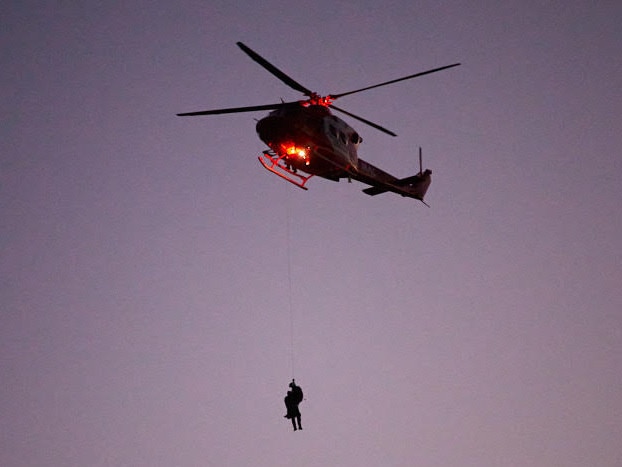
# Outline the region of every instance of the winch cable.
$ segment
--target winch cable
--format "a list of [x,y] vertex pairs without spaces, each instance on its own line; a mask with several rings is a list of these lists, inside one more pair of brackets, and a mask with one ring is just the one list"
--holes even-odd
[[291,369],[292,381],[295,377],[295,366],[294,343],[294,316],[292,292],[292,280],[291,261],[292,263],[291,254],[291,216],[290,201],[288,197],[287,202],[287,206],[286,233],[287,237],[286,241],[287,245],[287,264],[288,286],[289,311],[290,317],[290,345]]

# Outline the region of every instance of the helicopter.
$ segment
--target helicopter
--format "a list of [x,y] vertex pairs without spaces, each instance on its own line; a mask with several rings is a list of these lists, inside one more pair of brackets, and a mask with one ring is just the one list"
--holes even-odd
[[267,116],[257,121],[256,130],[259,137],[268,147],[258,158],[264,168],[302,189],[307,190],[306,184],[314,176],[338,182],[342,178],[357,180],[371,186],[361,191],[372,196],[387,192],[391,192],[424,202],[424,197],[431,182],[431,169],[422,170],[422,155],[419,147],[419,173],[403,178],[398,178],[359,158],[358,151],[362,138],[350,125],[331,113],[330,108],[392,136],[397,136],[394,132],[334,105],[336,99],[356,93],[441,71],[460,65],[456,63],[343,93],[321,96],[300,84],[243,43],[238,41],[236,45],[252,59],[291,88],[303,94],[308,99],[291,102],[180,113],[176,116],[196,116],[272,110]]

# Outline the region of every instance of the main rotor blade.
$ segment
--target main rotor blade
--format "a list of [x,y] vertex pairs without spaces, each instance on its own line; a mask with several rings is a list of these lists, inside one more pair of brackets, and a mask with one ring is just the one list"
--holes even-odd
[[392,136],[397,136],[395,133],[383,127],[363,118],[349,112],[343,109],[337,107],[331,104],[330,107],[351,117],[358,120],[379,130]]
[[254,111],[276,109],[288,104],[289,103],[280,103],[276,104],[272,104],[255,106],[229,108],[209,110],[193,112],[181,113],[177,114],[177,116],[191,116],[210,115],[232,113],[249,112]]
[[339,94],[331,95],[331,97],[335,99],[348,95],[371,89],[395,83],[401,81],[410,79],[428,74],[434,73],[440,71],[460,65],[460,63],[457,63],[445,66],[418,73],[389,81],[374,85],[351,91]]
[[303,86],[284,73],[258,54],[241,42],[237,42],[237,45],[248,55],[255,61],[290,87],[310,97],[313,93],[313,92]]

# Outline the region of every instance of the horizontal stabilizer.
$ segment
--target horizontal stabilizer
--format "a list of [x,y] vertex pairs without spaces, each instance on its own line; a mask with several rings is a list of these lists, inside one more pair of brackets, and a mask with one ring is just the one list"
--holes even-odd
[[422,174],[417,174],[401,179],[399,179],[392,183],[393,187],[385,186],[374,186],[361,190],[365,193],[371,196],[373,196],[384,193],[388,191],[394,191],[390,188],[397,187],[410,187],[423,181]]
[[368,188],[361,190],[365,193],[371,196],[373,196],[384,193],[388,191],[388,189],[380,187],[375,186],[373,187]]

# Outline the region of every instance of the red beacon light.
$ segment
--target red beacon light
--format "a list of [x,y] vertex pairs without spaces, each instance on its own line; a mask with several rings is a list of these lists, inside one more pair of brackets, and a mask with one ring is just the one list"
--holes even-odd
[[325,96],[321,96],[316,93],[312,93],[308,100],[300,102],[303,107],[316,106],[328,107],[332,105],[334,99],[331,95]]

